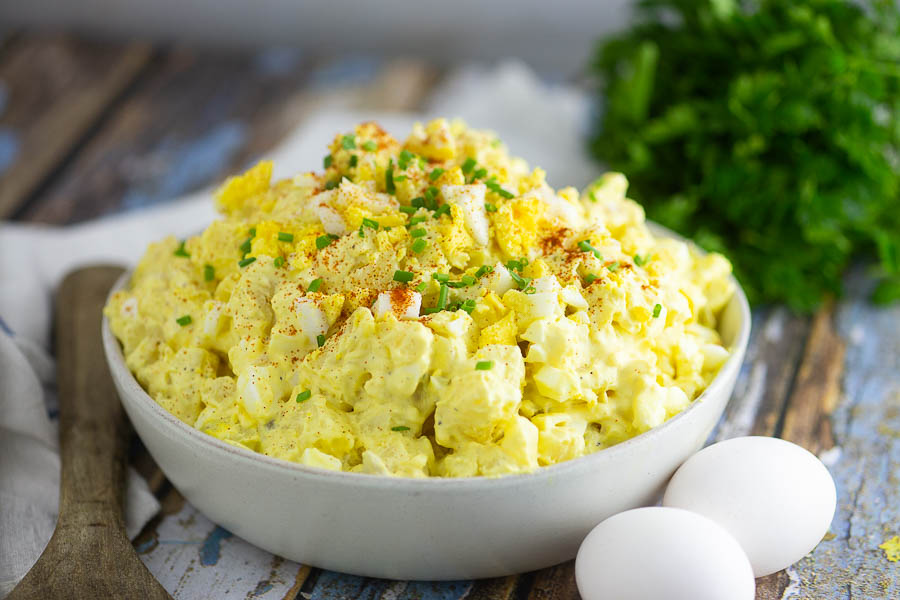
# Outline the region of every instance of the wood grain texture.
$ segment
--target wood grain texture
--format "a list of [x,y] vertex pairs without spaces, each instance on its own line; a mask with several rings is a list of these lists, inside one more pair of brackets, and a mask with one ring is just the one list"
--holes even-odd
[[0,219],[12,216],[48,178],[99,121],[112,103],[125,91],[151,59],[153,49],[143,44],[102,44],[77,41],[65,36],[39,37],[29,36],[11,43],[0,62],[0,78],[4,100],[0,105]]
[[835,446],[830,418],[838,402],[844,367],[845,344],[835,331],[833,305],[829,303],[816,315],[785,414],[780,437],[800,445],[817,454]]
[[310,572],[309,568],[270,554],[235,536],[212,522],[188,503],[176,499],[179,495],[174,490],[163,504],[163,516],[153,528],[146,531],[135,542],[140,559],[170,593],[177,598],[291,598],[295,598]]
[[575,579],[574,560],[566,563],[537,572],[534,576],[533,582],[528,595],[528,600],[575,600],[580,598]]
[[718,441],[744,435],[774,435],[789,395],[803,351],[810,326],[808,318],[795,315],[784,307],[758,309],[754,311],[750,342],[733,395],[720,422],[711,436],[711,441]]
[[58,522],[50,542],[37,562],[9,597],[13,600],[41,600],[66,596],[78,598],[146,598],[163,600],[169,597],[139,560],[125,532],[123,513],[127,439],[130,429],[103,357],[102,341],[99,334],[102,310],[109,289],[123,271],[116,267],[92,267],[71,273],[62,283],[57,298],[57,337],[61,472]]
[[346,83],[327,90],[306,90],[313,63],[299,54],[287,52],[273,56],[270,52],[248,55],[209,54],[180,49],[172,52],[145,78],[48,191],[28,206],[22,214],[23,220],[51,223],[70,223],[113,212],[159,204],[221,180],[229,174],[241,170],[278,143],[311,112],[322,107],[365,106],[372,108],[406,108],[422,98],[422,86],[432,71],[417,62],[402,61],[387,63],[373,82],[365,86]]
[[[835,478],[838,495],[837,511],[829,533],[813,552],[787,571],[789,582],[783,594],[785,599],[815,599],[900,598],[900,564],[888,562],[877,545],[900,532],[900,305],[877,307],[867,300],[873,284],[859,269],[847,282],[848,298],[836,307],[834,328],[847,345],[842,379],[838,379],[838,400],[830,420],[830,434],[826,428],[794,428],[799,440],[821,445],[833,438],[834,448],[821,454]],[[811,347],[805,356],[813,358],[811,364],[829,364],[829,352]],[[828,321],[820,325],[825,331],[817,338],[827,340],[833,335]],[[828,379],[833,373],[819,372],[812,379]],[[814,403],[826,411],[830,408],[828,400]],[[809,418],[808,423],[818,422],[819,418]],[[815,359],[824,354],[825,360]]]
[[29,205],[21,215],[24,220],[51,223],[69,223],[121,210],[133,209],[160,203],[201,187],[244,165],[255,148],[250,142],[259,124],[274,110],[274,106],[303,85],[306,69],[301,57],[276,67],[267,64],[263,58],[241,54],[222,54],[176,49],[163,56],[145,76],[49,188]]

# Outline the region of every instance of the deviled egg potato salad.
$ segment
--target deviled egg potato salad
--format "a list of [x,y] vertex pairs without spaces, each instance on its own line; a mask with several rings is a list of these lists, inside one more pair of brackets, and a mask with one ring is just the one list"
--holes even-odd
[[696,400],[729,356],[717,332],[717,317],[733,293],[730,262],[718,254],[702,254],[686,243],[650,233],[641,206],[625,197],[627,182],[621,174],[608,173],[583,191],[550,188],[542,170],[513,157],[493,134],[441,119],[415,127],[403,143],[370,122],[334,137],[322,170],[272,182],[272,163],[263,162],[224,183],[214,197],[223,217],[189,240],[165,239],[151,245],[134,271],[128,288],[113,295],[104,311],[132,372],[154,400],[188,425],[228,443],[285,460],[326,469],[409,477],[494,476],[526,472],[607,448],[663,423]]

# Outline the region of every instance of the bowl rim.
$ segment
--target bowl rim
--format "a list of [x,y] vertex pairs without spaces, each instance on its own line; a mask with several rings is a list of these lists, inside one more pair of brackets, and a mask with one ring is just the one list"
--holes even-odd
[[[312,479],[322,483],[360,487],[389,487],[415,492],[437,489],[442,491],[514,487],[551,480],[565,476],[572,471],[588,469],[604,461],[612,460],[636,446],[660,437],[699,410],[706,397],[722,392],[729,374],[740,369],[749,342],[751,323],[751,315],[748,299],[733,273],[730,278],[735,287],[731,302],[737,302],[741,322],[730,350],[730,355],[706,389],[683,410],[663,423],[616,445],[582,456],[551,465],[539,467],[531,472],[491,476],[446,477],[434,476],[418,478],[329,470],[280,459],[227,443],[186,424],[156,402],[137,381],[126,364],[120,343],[113,334],[105,313],[102,318],[101,333],[107,363],[115,378],[116,371],[122,376],[117,379],[127,388],[119,396],[130,395],[171,431],[178,432],[209,451],[226,453],[238,461],[291,476]],[[697,249],[695,243],[658,224],[648,221],[648,225],[654,233],[688,242]],[[134,271],[128,268],[112,286],[107,297],[107,305],[112,295],[125,287]]]

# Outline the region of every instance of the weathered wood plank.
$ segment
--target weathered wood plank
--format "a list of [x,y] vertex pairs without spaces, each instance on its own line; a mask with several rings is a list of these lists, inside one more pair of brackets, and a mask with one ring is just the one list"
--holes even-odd
[[152,48],[145,44],[88,43],[63,36],[26,36],[11,43],[0,63],[0,218],[7,218],[15,213],[95,126],[109,107],[141,73],[152,57]]
[[292,94],[299,93],[306,77],[308,62],[295,52],[274,61],[264,52],[256,55],[236,54],[213,54],[177,48],[159,61],[48,190],[33,202],[21,215],[24,220],[54,223],[68,223],[118,211],[142,207],[169,200],[210,183],[243,166],[251,154],[276,143],[285,132],[262,126]]
[[296,53],[245,55],[211,55],[178,49],[165,59],[155,72],[147,77],[47,193],[34,201],[22,215],[25,220],[54,223],[74,222],[103,214],[161,203],[221,180],[228,174],[240,169],[275,145],[314,109],[339,106],[365,106],[373,108],[404,108],[421,99],[433,71],[420,63],[398,62],[388,63],[374,83],[367,86],[348,85],[326,91],[306,91],[311,62]]
[[280,598],[296,595],[309,571],[296,563],[272,555],[255,547],[214,524],[189,504],[185,503],[177,513],[164,517],[155,531],[155,540],[137,548],[142,560],[165,588],[176,598],[249,598],[261,596]]
[[845,345],[834,329],[832,304],[817,312],[787,408],[780,437],[798,444],[817,454],[833,447],[834,442],[830,419],[839,399],[841,382],[844,368]]
[[[803,446],[815,453],[830,449],[834,445],[829,419],[838,399],[840,383],[844,365],[844,344],[834,331],[833,320],[833,305],[829,304],[818,312],[814,320],[785,410],[781,431],[774,432],[783,438]],[[757,599],[782,598],[791,588],[793,571],[789,569],[760,579],[757,585]]]
[[804,347],[809,328],[808,318],[795,315],[784,307],[754,310],[750,344],[732,397],[721,421],[711,436],[712,442],[745,435],[774,435],[790,391]]
[[[788,582],[782,597],[843,599],[860,598],[900,598],[900,574],[897,563],[889,563],[877,545],[900,532],[900,305],[883,308],[868,303],[872,283],[859,272],[853,275],[847,286],[850,296],[837,307],[835,329],[847,342],[845,365],[840,398],[831,418],[831,428],[787,427],[791,413],[786,414],[785,431],[802,443],[827,446],[832,435],[835,446],[821,455],[835,477],[838,493],[838,507],[830,532],[812,553],[787,571]],[[815,373],[812,378],[826,381],[821,394],[826,397],[823,403],[810,391],[808,401],[826,414],[829,409],[828,397],[833,371]],[[833,364],[828,352],[812,346],[807,353],[811,364]],[[833,335],[826,321],[820,325],[824,331],[813,338],[829,340]],[[806,423],[818,423],[816,412]],[[798,413],[809,411],[808,407],[798,406]]]
[[536,573],[527,600],[575,600],[580,598],[575,579],[574,560]]
[[408,582],[399,598],[403,600],[457,600],[468,597],[468,593],[473,586],[473,581],[451,581],[449,582]]
[[464,597],[468,600],[506,600],[512,597],[519,579],[519,575],[504,577],[474,581],[469,593]]

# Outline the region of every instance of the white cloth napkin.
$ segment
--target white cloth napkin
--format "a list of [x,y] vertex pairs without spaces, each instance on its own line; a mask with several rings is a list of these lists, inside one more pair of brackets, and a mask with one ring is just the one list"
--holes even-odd
[[[45,546],[55,525],[58,503],[59,464],[54,386],[55,369],[49,348],[53,292],[64,274],[76,267],[99,262],[133,265],[150,242],[170,234],[185,237],[200,230],[216,217],[208,189],[156,208],[109,217],[69,227],[54,227],[0,223],[0,598],[4,597],[32,565]],[[396,136],[404,136],[414,121],[434,116],[463,117],[471,126],[494,129],[514,153],[547,170],[552,185],[583,185],[599,172],[583,152],[589,105],[586,94],[574,88],[546,85],[520,63],[510,62],[491,68],[467,67],[457,70],[434,94],[424,114],[355,111],[323,112],[313,116],[267,156],[275,161],[275,178],[318,167],[334,134],[365,120],[375,120]],[[126,519],[129,535],[134,537],[160,507],[140,476],[131,471],[126,500]]]

